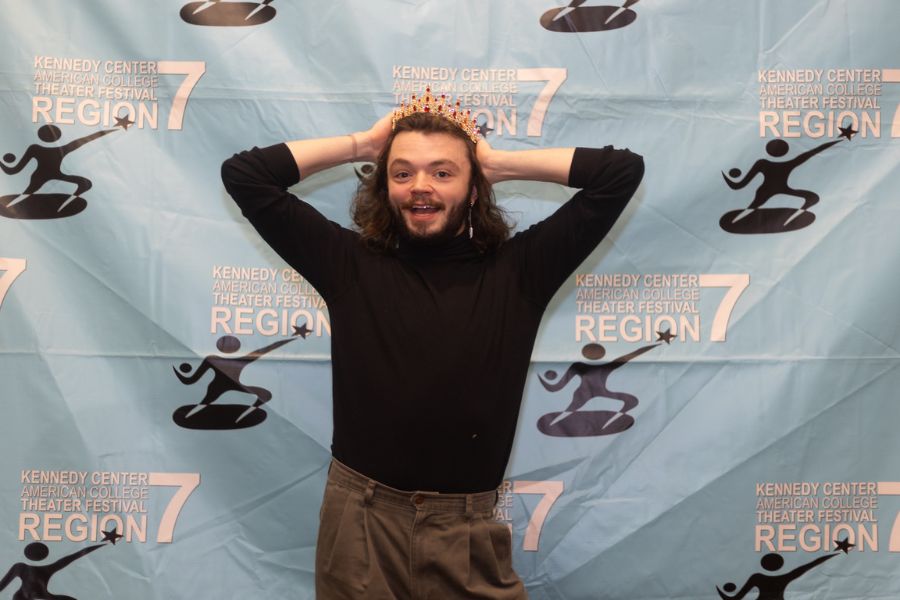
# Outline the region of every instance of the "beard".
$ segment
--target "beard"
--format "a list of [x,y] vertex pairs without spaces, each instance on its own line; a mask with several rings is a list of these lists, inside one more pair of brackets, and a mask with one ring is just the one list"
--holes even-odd
[[417,230],[409,226],[403,214],[404,208],[412,205],[415,199],[411,199],[404,207],[391,207],[400,226],[400,237],[415,244],[431,246],[444,243],[456,237],[464,227],[467,219],[468,204],[462,201],[448,211],[443,203],[436,204],[446,211],[446,219],[443,227],[435,231]]

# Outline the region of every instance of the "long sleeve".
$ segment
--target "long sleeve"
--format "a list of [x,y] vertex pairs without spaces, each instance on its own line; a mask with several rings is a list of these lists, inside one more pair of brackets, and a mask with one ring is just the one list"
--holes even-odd
[[582,263],[608,233],[639,186],[644,172],[643,157],[626,150],[618,150],[608,146],[601,149],[577,148],[574,153],[569,175],[569,187],[582,188],[551,216],[514,237],[511,241],[516,244],[523,265],[520,280],[523,293],[540,307],[544,307],[577,266]]
[[260,149],[256,147],[233,156],[222,164],[222,179],[225,187],[245,216],[266,242],[289,264],[305,277],[327,300],[339,293],[349,282],[350,257],[349,250],[357,235],[328,220],[311,206],[286,190],[299,181],[300,174],[287,145],[280,144]]

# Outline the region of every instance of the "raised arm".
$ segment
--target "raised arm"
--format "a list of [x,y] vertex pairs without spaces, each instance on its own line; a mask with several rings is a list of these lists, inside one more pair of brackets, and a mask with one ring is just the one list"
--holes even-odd
[[341,136],[291,141],[286,143],[297,165],[301,179],[321,171],[343,164],[353,162],[374,162],[392,130],[391,113],[378,120],[369,130]]
[[519,179],[554,182],[581,189],[572,198],[542,222],[515,236],[509,243],[519,255],[522,291],[542,308],[572,272],[594,249],[607,234],[640,184],[644,170],[643,157],[626,150],[619,150],[608,146],[603,148],[563,148],[499,153],[486,147],[478,151],[484,152],[486,169],[496,180]]
[[64,568],[76,560],[104,546],[104,544],[97,544],[83,549],[61,558],[48,566],[49,570],[54,573]]
[[611,361],[608,366],[611,371],[622,366],[631,360],[656,347],[661,345],[661,343],[656,343],[644,346],[630,353],[621,356]]
[[0,592],[7,587],[11,581],[17,577],[20,577],[20,573],[22,569],[25,565],[22,563],[15,563],[8,571],[4,577],[0,581]]
[[580,374],[576,366],[577,365],[584,366],[584,363],[576,363],[568,368],[562,377],[556,382],[545,380],[543,376],[540,373],[538,376],[541,383],[545,389],[551,392],[555,392],[560,390],[565,387],[574,376]]
[[812,149],[797,156],[797,157],[790,161],[790,164],[799,165],[805,162],[817,154],[844,140],[842,139],[836,140],[824,143]]
[[758,174],[762,172],[761,165],[766,164],[772,164],[762,158],[754,163],[750,169],[741,180],[737,181],[734,180],[724,172],[721,172],[724,180],[729,187],[734,190],[738,190],[744,187]]
[[791,580],[797,579],[808,571],[822,563],[838,555],[837,553],[833,553],[818,558],[796,568],[788,573],[787,577]]
[[252,361],[257,359],[269,352],[278,348],[296,339],[295,337],[291,337],[291,338],[280,340],[266,346],[253,351],[242,357],[246,360]]
[[186,385],[190,385],[198,381],[211,367],[208,359],[204,359],[193,374],[187,377],[180,372],[173,366],[173,371],[179,380]]
[[96,139],[117,131],[116,127],[104,130],[100,131],[94,133],[72,141],[66,144],[60,148],[63,156]]
[[11,175],[16,174],[21,171],[34,156],[34,151],[35,145],[31,145],[26,150],[18,162],[14,165],[10,167],[6,165],[0,160],[0,168],[7,174]]
[[476,146],[476,156],[485,175],[492,184],[504,181],[517,180],[541,181],[567,185],[575,148],[554,148],[518,151],[503,151],[492,149],[486,140],[480,139]]
[[237,154],[223,162],[221,174],[224,186],[244,215],[269,245],[289,264],[304,276],[327,300],[351,283],[348,271],[348,242],[355,234],[328,220],[311,206],[289,192],[288,188],[313,173],[356,160],[374,160],[390,131],[390,117],[384,117],[368,131],[343,136],[292,141],[263,148],[254,148]]

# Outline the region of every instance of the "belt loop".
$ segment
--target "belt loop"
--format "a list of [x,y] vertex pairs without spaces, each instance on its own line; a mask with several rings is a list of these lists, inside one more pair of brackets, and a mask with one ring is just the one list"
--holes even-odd
[[465,515],[467,519],[472,520],[474,516],[473,503],[473,498],[471,494],[466,494],[466,511]]
[[370,479],[367,485],[364,495],[364,503],[367,505],[371,505],[373,499],[376,483],[375,479]]

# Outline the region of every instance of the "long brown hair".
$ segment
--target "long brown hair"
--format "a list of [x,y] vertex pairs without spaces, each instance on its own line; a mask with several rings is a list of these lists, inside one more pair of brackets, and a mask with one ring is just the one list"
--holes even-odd
[[396,247],[402,227],[389,203],[387,180],[387,161],[394,138],[401,132],[416,131],[427,133],[444,133],[465,141],[471,168],[471,182],[469,187],[475,187],[477,198],[471,212],[473,232],[473,244],[482,252],[493,251],[508,239],[511,227],[502,208],[497,206],[492,186],[485,176],[476,158],[475,145],[462,129],[445,118],[425,113],[415,113],[398,121],[376,161],[374,171],[360,177],[360,182],[351,207],[351,216],[364,242],[370,247],[379,251],[388,251]]

